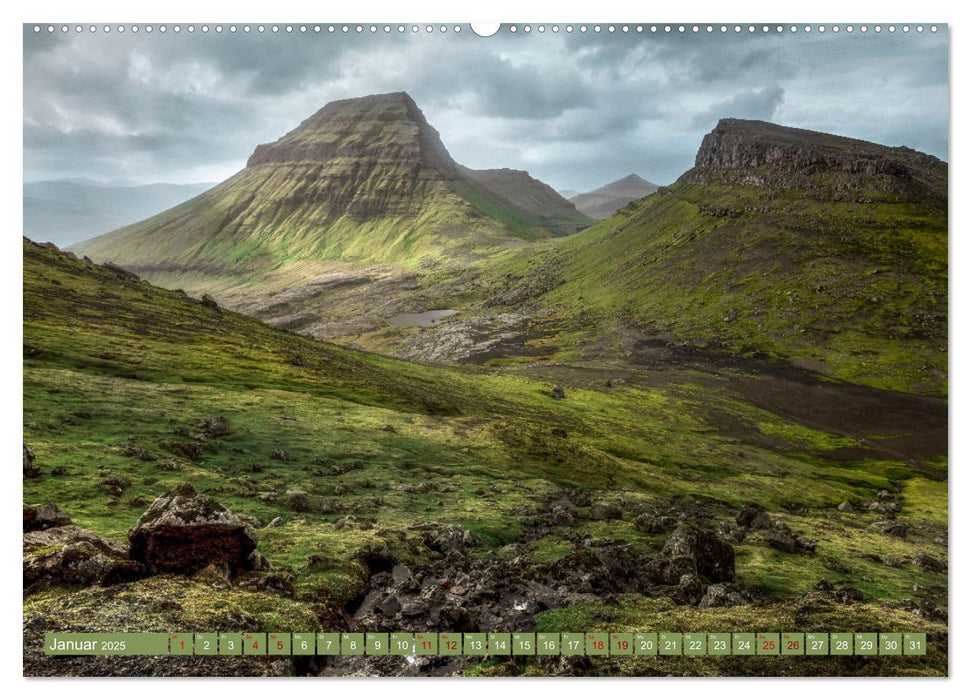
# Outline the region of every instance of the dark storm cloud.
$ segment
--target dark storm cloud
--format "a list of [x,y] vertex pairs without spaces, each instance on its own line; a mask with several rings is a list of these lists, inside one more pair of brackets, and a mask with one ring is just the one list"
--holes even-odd
[[691,165],[700,139],[722,116],[757,118],[892,144],[905,144],[944,157],[947,149],[947,55],[944,35],[724,34],[508,34],[486,39],[464,34],[249,33],[36,34],[24,28],[24,166],[26,179],[82,176],[101,180],[176,181],[220,180],[242,166],[256,144],[276,139],[330,100],[404,89],[414,97],[455,158],[470,167],[524,168],[558,188],[588,190],[633,171],[657,183],[670,182]]

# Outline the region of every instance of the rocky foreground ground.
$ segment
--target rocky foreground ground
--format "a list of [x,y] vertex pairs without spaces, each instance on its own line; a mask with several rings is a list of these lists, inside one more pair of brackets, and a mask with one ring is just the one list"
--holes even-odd
[[[368,545],[353,555],[367,572],[365,591],[339,608],[322,600],[304,600],[310,613],[294,631],[531,631],[550,627],[538,625],[540,613],[592,606],[592,625],[612,624],[628,596],[660,604],[660,612],[744,609],[752,616],[747,624],[765,627],[779,612],[779,601],[736,585],[735,543],[758,538],[770,548],[790,554],[814,555],[816,543],[754,503],[741,508],[732,521],[721,521],[711,528],[712,509],[687,503],[636,515],[637,529],[666,538],[657,556],[644,556],[622,540],[570,537],[566,555],[546,562],[531,556],[529,543],[547,537],[554,528],[586,519],[608,523],[622,518],[621,506],[608,502],[592,502],[588,493],[563,491],[520,513],[524,536],[504,552],[488,551],[474,534],[458,525],[424,522],[402,530],[377,530],[382,546]],[[272,660],[140,659],[46,658],[40,650],[45,631],[137,631],[141,620],[157,631],[181,631],[186,625],[159,612],[181,612],[180,603],[159,592],[182,588],[199,589],[213,610],[231,606],[229,599],[244,592],[257,595],[262,606],[297,602],[292,572],[275,570],[257,547],[259,521],[236,514],[186,483],[157,499],[128,531],[128,543],[115,542],[73,524],[70,517],[54,504],[24,506],[24,586],[31,603],[25,622],[25,673],[29,675],[194,675],[199,674],[446,675],[478,670],[563,674],[627,672],[615,666],[623,662],[571,658],[531,661],[496,659],[483,666],[482,659],[349,657]],[[860,619],[889,630],[877,611],[861,613],[863,594],[847,584],[820,579],[813,592],[785,604],[794,612],[790,623],[819,629],[821,613]],[[885,603],[883,615],[930,632],[929,640],[939,655],[947,648],[945,590],[915,587],[916,599]],[[114,609],[106,619],[88,620],[75,609],[76,623],[57,614],[76,595],[81,603]],[[885,673],[887,661],[831,660],[831,672]],[[922,551],[909,563],[885,557],[886,567],[909,566],[940,574],[947,564]],[[244,613],[233,620],[214,615],[212,631],[265,631]],[[375,529],[376,523],[349,515],[335,522],[334,529]],[[868,507],[892,518],[897,506],[886,491]],[[906,537],[905,526],[891,519],[878,527]],[[36,473],[29,449],[24,447],[25,477]],[[656,660],[641,672],[664,673]],[[685,661],[662,660],[681,668]],[[846,501],[840,511],[856,508]]]

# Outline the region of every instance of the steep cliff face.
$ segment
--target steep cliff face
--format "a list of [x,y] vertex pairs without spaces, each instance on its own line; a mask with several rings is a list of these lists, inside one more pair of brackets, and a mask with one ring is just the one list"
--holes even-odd
[[875,190],[886,194],[907,195],[946,201],[947,164],[933,156],[904,147],[890,147],[859,140],[752,120],[722,119],[711,132],[704,137],[696,156],[695,167],[682,177],[683,181],[697,183],[720,181],[746,184],[825,189],[828,184],[834,190]]
[[524,173],[509,171],[472,171],[458,166],[411,97],[401,92],[332,102],[275,142],[258,146],[242,171],[195,199],[152,218],[76,246],[74,250],[98,260],[111,260],[165,285],[186,273],[223,276],[254,274],[288,263],[332,261],[413,263],[469,255],[508,245],[511,239],[535,239],[571,233],[591,222],[553,191]]
[[442,143],[437,131],[429,125],[413,100],[405,93],[392,93],[330,103],[276,142],[257,146],[246,167],[266,174],[270,180],[283,177],[304,185],[285,193],[285,201],[296,207],[310,201],[325,204],[329,220],[346,215],[365,219],[375,215],[398,216],[419,213],[428,198],[440,193],[438,185],[456,179],[458,167]]

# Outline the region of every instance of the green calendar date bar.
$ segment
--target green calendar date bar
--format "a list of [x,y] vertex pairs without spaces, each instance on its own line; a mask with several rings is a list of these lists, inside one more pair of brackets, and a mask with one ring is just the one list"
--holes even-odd
[[402,632],[302,632],[180,632],[165,633],[45,633],[44,654],[67,656],[181,656],[232,655],[265,656],[336,656],[340,655],[397,656],[683,656],[910,656],[927,654],[927,633],[871,632],[779,632],[740,633],[690,632],[563,632],[516,633]]
[[46,655],[68,655],[73,656],[86,655],[167,655],[169,651],[169,633],[45,633],[44,646]]

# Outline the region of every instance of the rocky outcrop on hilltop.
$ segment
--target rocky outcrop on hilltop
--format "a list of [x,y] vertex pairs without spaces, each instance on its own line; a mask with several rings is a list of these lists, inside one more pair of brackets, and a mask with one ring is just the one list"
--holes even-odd
[[[812,187],[828,183],[824,177],[817,177],[816,183],[806,178],[827,173],[829,183],[838,188],[858,187],[898,194],[912,193],[916,187],[924,195],[929,194],[946,199],[947,164],[935,157],[906,147],[890,147],[859,140],[752,120],[722,119],[703,139],[696,156],[695,167],[682,176],[681,181],[702,184],[718,180],[739,184]],[[869,181],[841,176],[869,176]]]
[[386,162],[399,161],[426,167],[442,178],[456,177],[458,167],[443,144],[438,133],[427,121],[415,102],[407,93],[397,92],[336,101],[329,103],[290,132],[273,143],[259,145],[247,162],[248,167],[270,164],[328,161],[335,158],[372,159]]

